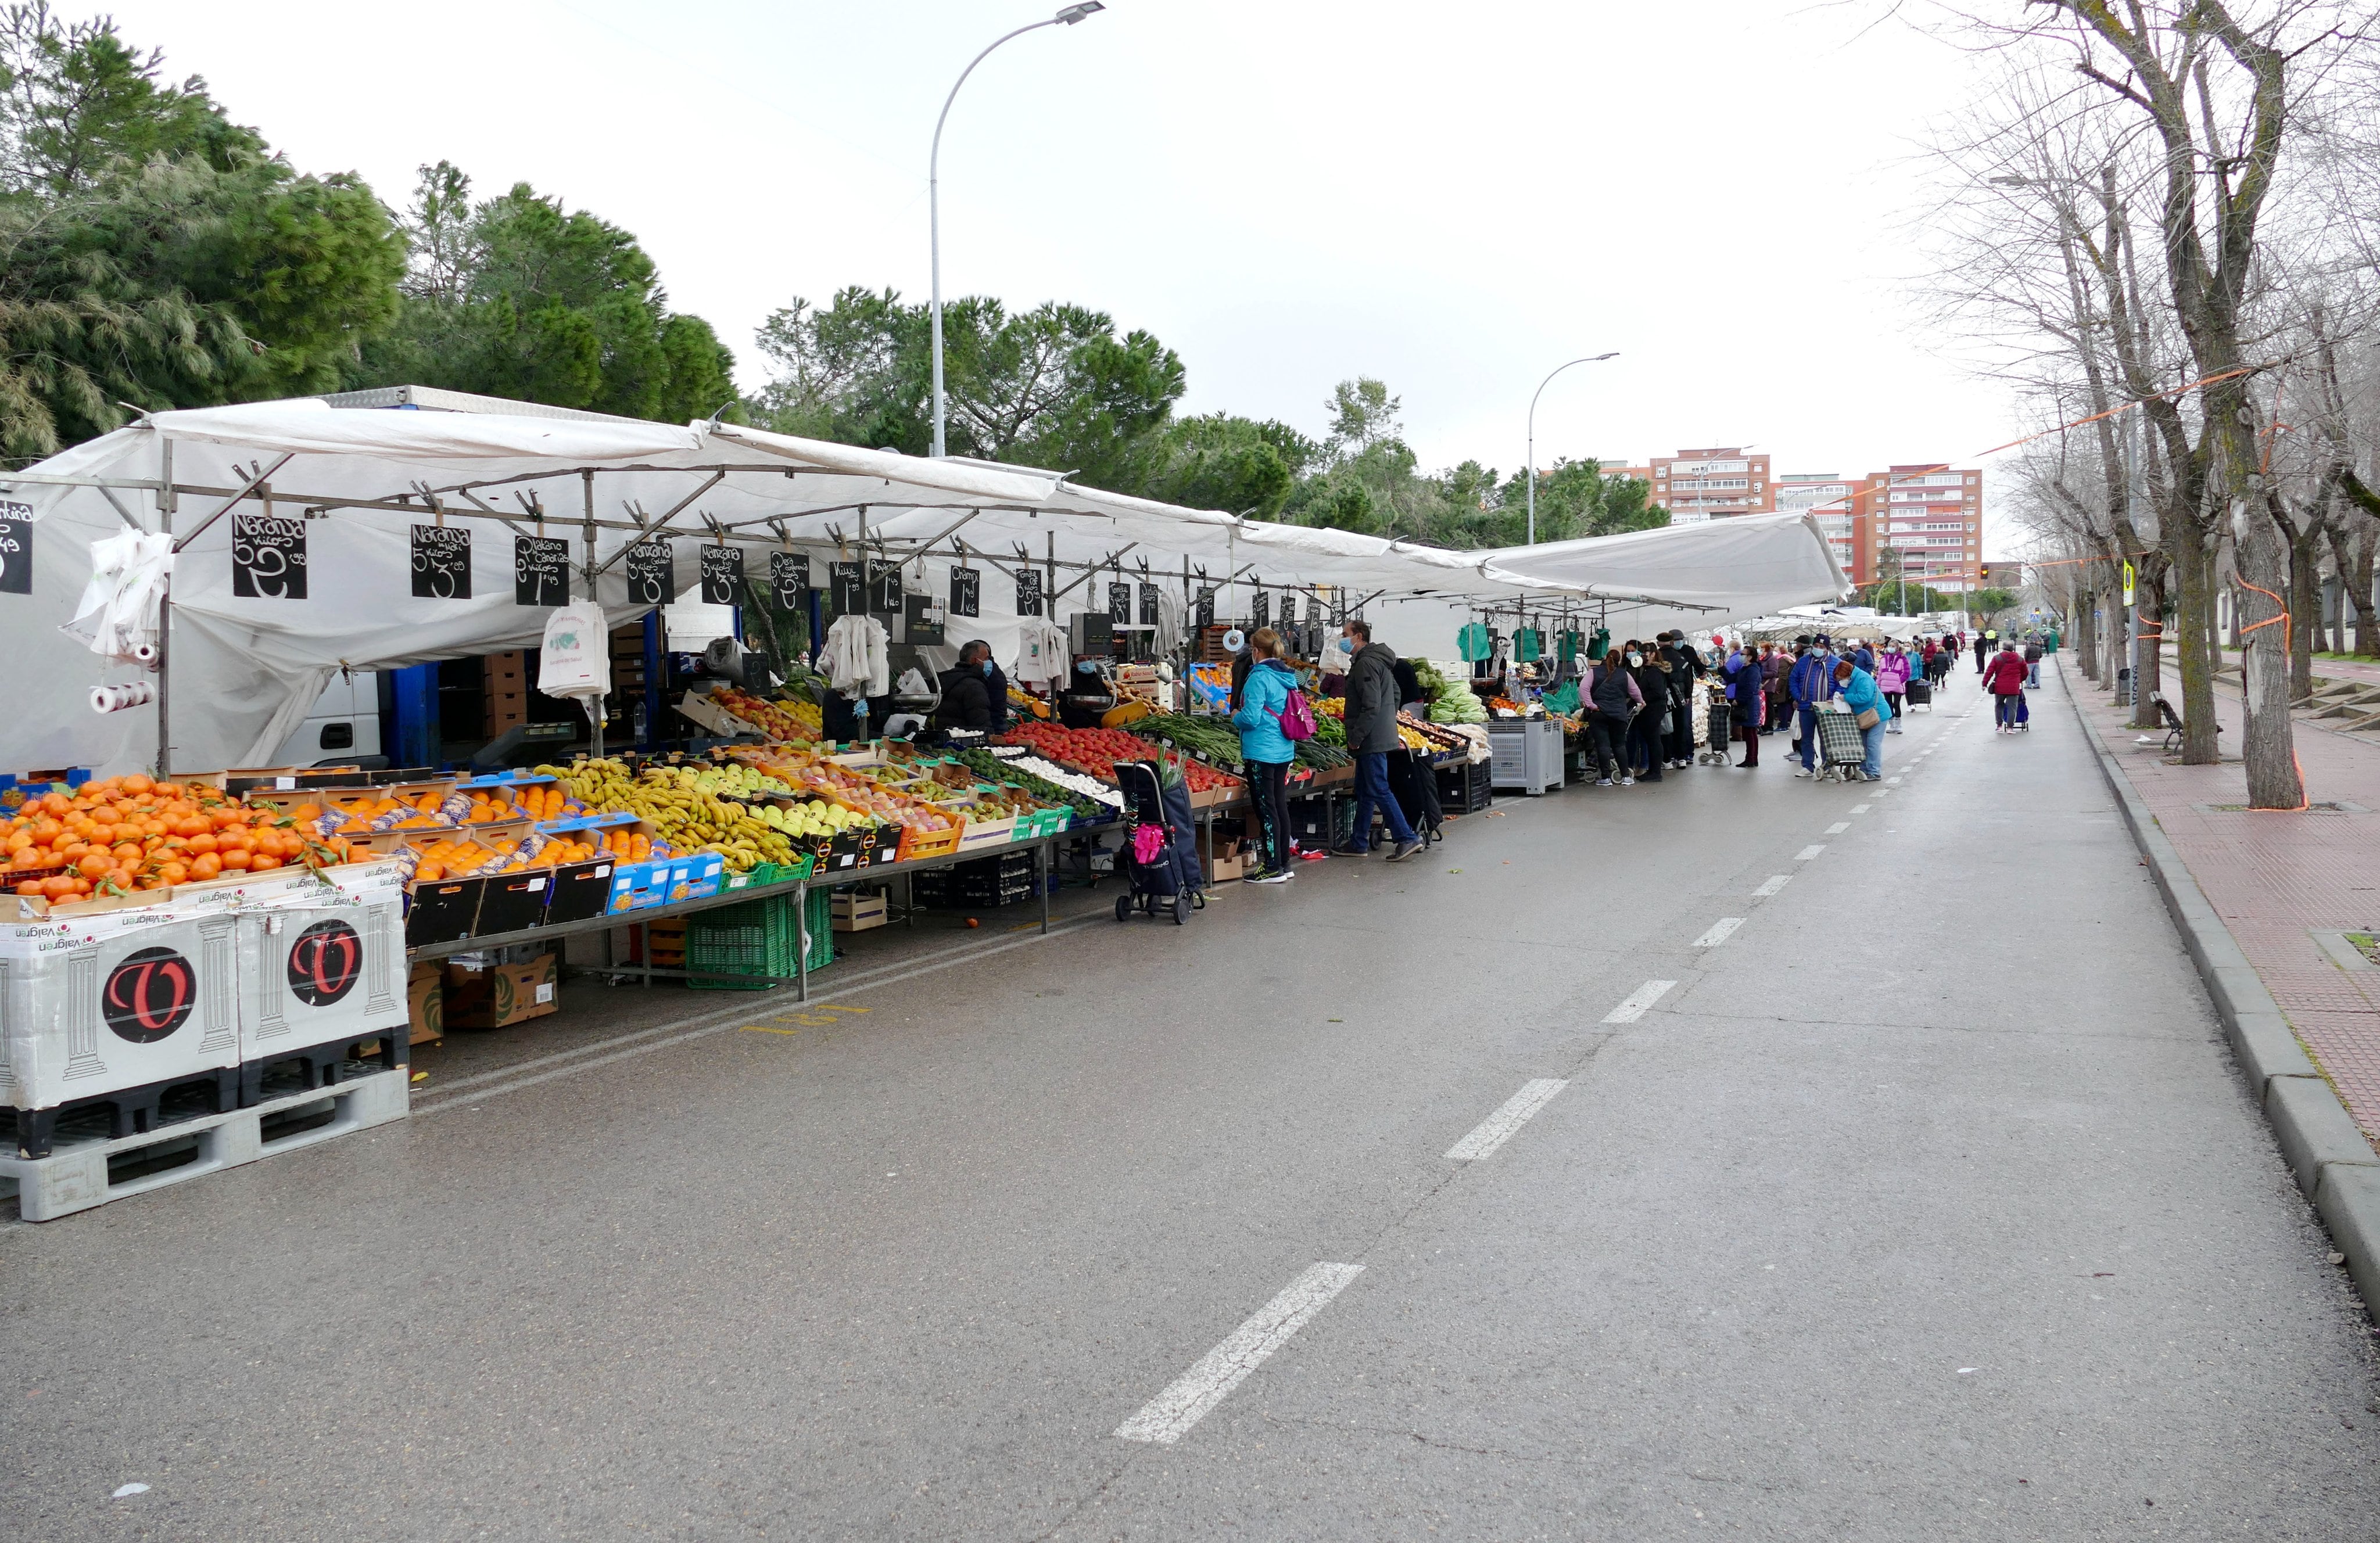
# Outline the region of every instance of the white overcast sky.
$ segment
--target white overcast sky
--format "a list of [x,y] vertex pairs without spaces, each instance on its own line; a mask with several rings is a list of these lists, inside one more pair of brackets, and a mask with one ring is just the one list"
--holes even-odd
[[[1331,384],[1362,372],[1390,383],[1422,464],[1520,465],[1530,393],[1564,358],[1618,348],[1620,358],[1566,372],[1538,407],[1538,464],[1563,455],[1639,458],[1692,445],[1756,443],[1785,471],[1864,472],[1895,462],[1966,459],[2017,432],[2007,396],[1937,354],[1904,291],[1913,213],[1926,203],[1913,149],[1927,118],[1962,98],[1967,65],[1949,45],[1878,18],[1883,0],[1707,0],[1701,4],[1329,5],[1284,0],[1112,0],[1103,15],[1014,39],[978,67],[953,109],[943,152],[944,290],[1086,302],[1162,338],[1187,365],[1186,411],[1227,409],[1320,431]],[[633,230],[659,261],[674,306],[710,319],[757,384],[753,328],[784,299],[860,284],[928,293],[928,146],[941,98],[973,53],[1004,30],[1050,14],[1057,0],[508,0],[358,6],[268,0],[111,0],[128,39],[165,48],[169,74],[202,73],[227,107],[309,171],[356,170],[401,206],[419,163],[452,158],[488,193],[522,179]]]

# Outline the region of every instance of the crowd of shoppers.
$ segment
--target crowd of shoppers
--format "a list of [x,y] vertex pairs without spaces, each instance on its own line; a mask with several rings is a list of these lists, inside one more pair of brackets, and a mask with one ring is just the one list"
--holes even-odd
[[[1703,737],[1704,714],[1724,709],[1727,744],[1742,746],[1738,769],[1758,769],[1763,738],[1788,733],[1795,778],[1815,778],[1824,768],[1819,715],[1840,711],[1859,729],[1862,754],[1853,778],[1881,778],[1886,736],[1901,733],[1913,683],[1939,689],[1971,644],[2005,733],[2021,725],[2024,687],[2037,685],[2041,644],[1999,643],[1996,633],[1928,637],[1912,645],[1803,635],[1790,642],[1725,644],[1716,636],[1706,651],[1678,630],[1646,640],[1628,639],[1585,664],[1576,679],[1587,748],[1597,787],[1632,786],[1694,765],[1699,749],[1719,747]],[[1347,748],[1355,759],[1354,823],[1335,855],[1368,855],[1376,812],[1387,827],[1390,861],[1404,860],[1424,846],[1390,785],[1388,755],[1400,747],[1398,711],[1427,711],[1413,667],[1374,638],[1366,621],[1348,620],[1323,666],[1325,686],[1343,692]],[[1273,628],[1256,630],[1237,668],[1231,700],[1256,814],[1257,883],[1284,882],[1299,856],[1289,833],[1285,782],[1296,751],[1282,721],[1305,711],[1291,704],[1300,680]]]

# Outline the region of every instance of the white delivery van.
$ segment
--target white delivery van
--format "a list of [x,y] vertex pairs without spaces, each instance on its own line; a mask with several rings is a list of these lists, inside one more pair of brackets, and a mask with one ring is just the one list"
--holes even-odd
[[273,764],[286,766],[338,765],[382,754],[378,672],[356,671],[336,675],[304,721],[284,743]]

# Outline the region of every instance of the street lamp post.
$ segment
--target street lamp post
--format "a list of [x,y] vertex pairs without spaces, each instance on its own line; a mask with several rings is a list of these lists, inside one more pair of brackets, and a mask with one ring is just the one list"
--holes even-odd
[[931,297],[932,456],[939,459],[945,455],[945,410],[941,304],[939,264],[939,147],[942,129],[959,88],[986,56],[1003,43],[1034,30],[1053,25],[1074,25],[1104,9],[1101,0],[1083,0],[1062,7],[1052,18],[1019,28],[995,40],[974,58],[953,84],[937,121],[929,161],[929,218],[931,254]]
[[1573,359],[1558,367],[1543,380],[1532,397],[1528,416],[1526,464],[1524,469],[1527,502],[1527,544],[1535,545],[1534,411],[1543,391],[1555,376],[1576,364],[1607,360],[1617,356],[1617,351]]

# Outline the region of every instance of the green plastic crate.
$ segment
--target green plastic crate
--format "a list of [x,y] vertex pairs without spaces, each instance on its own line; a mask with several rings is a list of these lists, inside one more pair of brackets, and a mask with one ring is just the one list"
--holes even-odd
[[[686,967],[689,973],[725,977],[793,977],[799,973],[799,937],[794,896],[773,895],[695,913],[686,917]],[[815,971],[833,962],[828,890],[809,892],[810,970]],[[688,982],[696,990],[761,990],[772,983],[765,979],[695,978]]]

